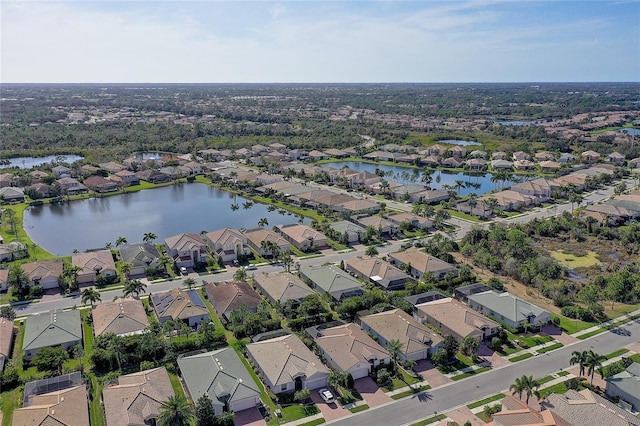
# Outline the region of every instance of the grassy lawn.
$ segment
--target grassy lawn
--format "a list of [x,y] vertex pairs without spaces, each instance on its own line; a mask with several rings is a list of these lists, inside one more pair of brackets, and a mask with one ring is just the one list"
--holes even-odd
[[606,360],[607,359],[611,359],[629,352],[629,350],[625,348],[622,348],[605,355]]
[[298,425],[301,426],[316,426],[324,423],[327,421],[323,418],[322,418]]
[[533,357],[533,354],[532,354],[528,352],[517,356],[513,357],[508,360],[511,362],[516,362]]
[[494,395],[481,400],[467,405],[468,409],[473,409],[487,404],[494,401],[499,400],[505,397],[505,394],[500,393],[495,395]]
[[403,398],[417,393],[431,389],[431,385],[423,385],[418,388],[414,388],[397,394],[392,395],[391,398],[394,400],[402,399]]
[[535,380],[540,384],[538,385],[542,385],[555,379],[552,375],[549,375],[538,379]]
[[526,336],[522,334],[520,335],[515,335],[509,332],[507,332],[509,339],[515,343],[516,340],[520,342],[525,343],[529,348],[543,344],[549,342],[553,340],[553,336],[543,335],[544,336],[538,335],[534,335]]
[[560,348],[564,346],[563,344],[558,342],[549,346],[547,346],[538,350],[536,351],[541,354]]
[[446,415],[442,414],[438,414],[438,415],[428,418],[412,424],[411,426],[423,426],[431,424],[437,422],[446,418]]
[[622,320],[617,321],[607,326],[598,328],[590,332],[577,336],[578,339],[583,340],[601,333],[603,333],[617,327],[630,321],[635,319],[640,318],[640,314],[629,318],[626,318]]
[[92,373],[87,376],[91,380],[93,392],[93,398],[91,399],[89,404],[90,422],[92,426],[105,426],[106,423],[103,409],[101,403],[101,396],[103,388],[103,382]]
[[[279,423],[284,423],[294,421],[303,418],[311,416],[319,413],[320,411],[315,404],[303,405],[298,404],[294,405],[290,405],[285,407],[279,407],[281,411],[281,416],[279,419]],[[278,424],[278,422],[274,415],[275,423],[273,420],[268,424]]]
[[349,409],[350,412],[352,413],[356,413],[367,409],[370,407],[366,404],[363,404]]
[[488,367],[482,367],[478,369],[465,373],[461,374],[451,377],[452,380],[455,381],[461,380],[468,377],[479,374],[483,372],[491,370],[491,367],[486,366]]
[[3,416],[2,419],[2,426],[11,426],[12,415],[13,411],[17,408],[19,408],[22,402],[22,387],[16,387],[14,390],[7,391],[0,393],[0,397]]
[[[174,392],[177,396],[181,396],[185,397],[187,396],[184,391],[180,382],[180,380],[178,376],[170,372],[167,372]],[[193,401],[194,403],[195,405],[195,401]]]
[[540,395],[541,399],[545,398],[552,393],[562,394],[566,393],[568,389],[564,383],[565,382],[562,382],[540,390]]
[[10,226],[4,223],[0,227],[0,233],[4,238],[5,244],[16,240],[26,245],[29,251],[30,257],[24,260],[27,262],[37,260],[44,260],[57,258],[55,256],[36,245],[28,236],[23,226],[23,216],[24,212],[28,206],[25,202],[17,205],[6,206],[2,208],[15,211],[16,224],[15,228],[17,232],[14,235]]
[[555,251],[550,251],[551,256],[560,262],[562,265],[572,269],[575,268],[584,268],[594,266],[596,266],[600,264],[597,253],[589,250],[586,255],[582,256],[577,256],[573,254],[565,252],[561,250]]
[[580,320],[572,319],[559,315],[552,315],[552,318],[559,318],[560,322],[560,328],[566,333],[572,334],[586,329],[591,327],[595,325],[594,323],[585,322]]
[[454,217],[473,222],[479,223],[483,222],[482,220],[474,216],[465,213],[450,209],[451,210],[448,210],[452,217]]
[[438,367],[439,371],[445,374],[451,373],[474,365],[474,363],[469,359],[457,353],[455,362],[448,364],[444,366]]

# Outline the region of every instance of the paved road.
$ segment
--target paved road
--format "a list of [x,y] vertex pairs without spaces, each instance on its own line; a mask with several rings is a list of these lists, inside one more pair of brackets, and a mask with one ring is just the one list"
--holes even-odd
[[593,350],[598,353],[605,354],[640,340],[640,319],[623,326],[630,334],[626,335],[607,332],[548,353],[544,354],[453,383],[362,412],[327,424],[346,426],[375,425],[405,425],[433,416],[435,412],[439,413],[504,391],[519,377],[525,374],[540,378],[568,367],[571,351]]

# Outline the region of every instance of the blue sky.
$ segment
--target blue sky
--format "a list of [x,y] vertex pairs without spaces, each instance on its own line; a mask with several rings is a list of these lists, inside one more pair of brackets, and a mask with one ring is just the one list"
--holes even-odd
[[534,82],[557,81],[640,81],[640,2],[636,1],[418,1],[206,1],[180,2],[158,1],[62,2],[4,1],[0,3],[1,35],[0,82]]

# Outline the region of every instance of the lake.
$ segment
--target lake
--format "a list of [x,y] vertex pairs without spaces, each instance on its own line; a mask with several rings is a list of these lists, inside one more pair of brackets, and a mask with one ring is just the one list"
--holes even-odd
[[[442,189],[443,184],[455,185],[456,180],[461,180],[466,183],[479,184],[480,188],[467,187],[460,190],[460,195],[466,195],[473,193],[480,195],[487,193],[494,189],[494,183],[490,182],[491,174],[487,173],[475,174],[471,173],[439,171],[431,172],[432,182],[429,186],[433,189]],[[328,166],[339,169],[345,166],[358,171],[368,171],[374,173],[376,169],[392,173],[385,178],[405,184],[421,184],[422,169],[358,162],[344,161],[325,164]]]
[[451,144],[455,145],[464,146],[480,146],[483,144],[482,143],[475,141],[460,140],[454,139],[446,139],[442,140],[438,140],[437,143]]
[[57,162],[59,157],[63,158],[63,162],[70,164],[80,160],[84,159],[84,157],[76,155],[48,155],[50,156],[36,157],[21,157],[9,158],[9,165],[0,165],[0,169],[1,168],[17,167],[23,169],[27,169],[49,163]]
[[626,134],[625,133],[636,136],[639,135],[640,135],[640,129],[634,128],[623,128],[618,130],[619,134],[620,133]]
[[234,195],[201,183],[185,183],[107,197],[75,201],[59,205],[46,205],[28,208],[24,214],[24,226],[27,233],[34,242],[53,254],[61,256],[71,255],[74,249],[83,250],[102,247],[108,242],[114,243],[119,236],[125,237],[129,243],[137,243],[142,241],[144,233],[153,232],[158,236],[158,243],[167,237],[184,232],[198,233],[203,230],[211,231],[226,227],[251,229],[256,227],[260,218],[267,218],[269,230],[276,224],[297,223],[297,217],[289,214],[279,214],[277,210],[269,212],[266,205],[256,203],[246,210],[243,206],[247,199],[237,196],[238,210],[232,211],[231,206],[234,202]]
[[539,124],[547,122],[547,120],[532,120],[524,121],[515,120],[511,121],[497,121],[494,123],[502,125],[521,126]]

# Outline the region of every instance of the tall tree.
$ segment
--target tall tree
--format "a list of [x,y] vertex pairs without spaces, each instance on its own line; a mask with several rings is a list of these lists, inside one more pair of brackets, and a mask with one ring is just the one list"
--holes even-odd
[[158,417],[158,422],[159,426],[190,426],[191,422],[195,419],[195,414],[187,399],[181,395],[175,395],[170,397],[167,401],[162,402],[161,405]]
[[402,342],[397,339],[393,339],[388,342],[387,348],[391,356],[393,368],[395,370],[397,370],[397,364],[399,355],[403,350],[404,346]]
[[29,285],[30,281],[27,275],[19,264],[13,264],[9,269],[9,273],[7,285],[16,293],[20,296],[25,296],[29,291]]
[[62,370],[64,363],[70,358],[66,350],[60,346],[55,347],[47,347],[39,350],[32,361],[32,364],[40,371],[55,371],[58,375],[62,374]]
[[123,262],[120,267],[121,271],[126,279],[129,279],[130,276],[129,275],[131,271],[133,268],[133,264],[129,262]]
[[587,373],[590,377],[590,382],[592,386],[593,384],[594,375],[597,370],[601,371],[600,372],[602,378],[603,377],[602,366],[602,359],[606,358],[596,353],[592,350],[587,351],[585,365],[586,363]]
[[580,364],[579,365],[579,376],[583,376],[586,368],[587,355],[587,351],[573,351],[570,360],[570,365]]
[[116,248],[117,247],[121,245],[126,245],[128,242],[126,238],[122,236],[120,236],[116,239],[115,244]]
[[204,393],[197,401],[195,407],[196,426],[218,426],[215,417],[215,412],[212,401],[208,395],[209,394]]
[[82,293],[81,297],[82,303],[86,305],[87,302],[91,302],[92,307],[95,302],[97,302],[101,301],[101,296],[99,292],[92,288],[86,288]]
[[379,253],[375,245],[371,245],[366,248],[365,255],[369,256],[370,257],[374,257],[378,255]]
[[527,394],[526,395],[526,404],[528,405],[529,400],[532,395],[537,395],[537,390],[540,384],[534,379],[532,375],[528,376],[524,375],[520,378],[516,378],[515,382],[509,388],[513,395],[518,394],[518,397],[521,398],[523,393]]
[[258,227],[260,228],[264,228],[264,227],[269,225],[268,219],[263,217],[258,222]]
[[143,237],[143,241],[146,242],[152,243],[157,239],[157,235],[156,234],[152,232],[147,232],[149,233],[145,233]]
[[124,297],[129,297],[127,296],[133,295],[138,298],[140,294],[146,292],[146,284],[139,280],[129,280],[124,283],[123,292]]

